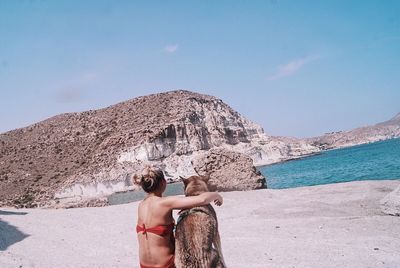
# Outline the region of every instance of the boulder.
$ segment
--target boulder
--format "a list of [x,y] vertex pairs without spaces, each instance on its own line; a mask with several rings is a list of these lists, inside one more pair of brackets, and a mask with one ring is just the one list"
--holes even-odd
[[266,180],[256,168],[253,164],[253,160],[248,156],[241,153],[225,150],[227,149],[215,148],[217,149],[212,149],[196,157],[192,162],[194,170],[200,175],[209,175],[210,179],[208,183],[210,190],[215,191],[215,190],[222,191],[249,190],[259,189],[262,188],[266,188]]
[[386,214],[396,216],[400,216],[400,187],[399,185],[396,189],[384,197],[380,202],[381,211]]

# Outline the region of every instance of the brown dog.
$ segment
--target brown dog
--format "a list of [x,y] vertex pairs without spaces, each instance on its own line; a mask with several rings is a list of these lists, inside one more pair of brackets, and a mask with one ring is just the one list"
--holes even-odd
[[[177,268],[222,268],[226,267],[224,261],[221,248],[221,244],[218,229],[218,223],[215,211],[212,206],[209,204],[204,206],[183,210],[179,214],[178,224],[177,222],[175,236],[176,240],[175,249],[175,263]],[[208,191],[207,182],[210,177],[198,176],[192,176],[186,179],[182,178],[185,188],[185,196],[194,196],[202,193]]]

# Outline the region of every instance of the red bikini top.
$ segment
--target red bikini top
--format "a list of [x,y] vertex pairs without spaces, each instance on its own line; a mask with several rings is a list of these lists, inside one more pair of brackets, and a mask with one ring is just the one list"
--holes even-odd
[[174,226],[174,222],[171,223],[167,225],[160,225],[149,228],[146,228],[144,224],[141,226],[137,225],[136,228],[136,233],[143,232],[143,234],[147,235],[147,231],[148,232],[161,236],[165,236],[173,232]]

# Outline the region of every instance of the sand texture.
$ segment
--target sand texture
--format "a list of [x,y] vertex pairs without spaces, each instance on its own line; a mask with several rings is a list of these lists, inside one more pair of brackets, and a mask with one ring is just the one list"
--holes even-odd
[[[400,267],[400,217],[385,215],[380,211],[379,200],[400,185],[400,181],[365,181],[281,190],[266,189],[243,192],[229,192],[223,193],[225,204],[215,208],[218,215],[223,252],[228,267]],[[138,267],[137,241],[135,231],[137,202],[123,205],[96,208],[58,209],[18,209],[0,208],[0,267]]]

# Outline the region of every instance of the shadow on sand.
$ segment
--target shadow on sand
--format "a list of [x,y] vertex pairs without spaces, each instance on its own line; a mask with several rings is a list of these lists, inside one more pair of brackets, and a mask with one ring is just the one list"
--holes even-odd
[[0,210],[0,215],[25,215],[29,213],[26,212],[20,212],[6,211]]
[[[30,236],[22,232],[16,227],[12,225],[1,219],[0,220],[0,251],[4,251],[10,246],[21,241],[27,237]],[[25,215],[28,213],[26,212],[16,212],[6,211],[0,210],[0,215]]]

